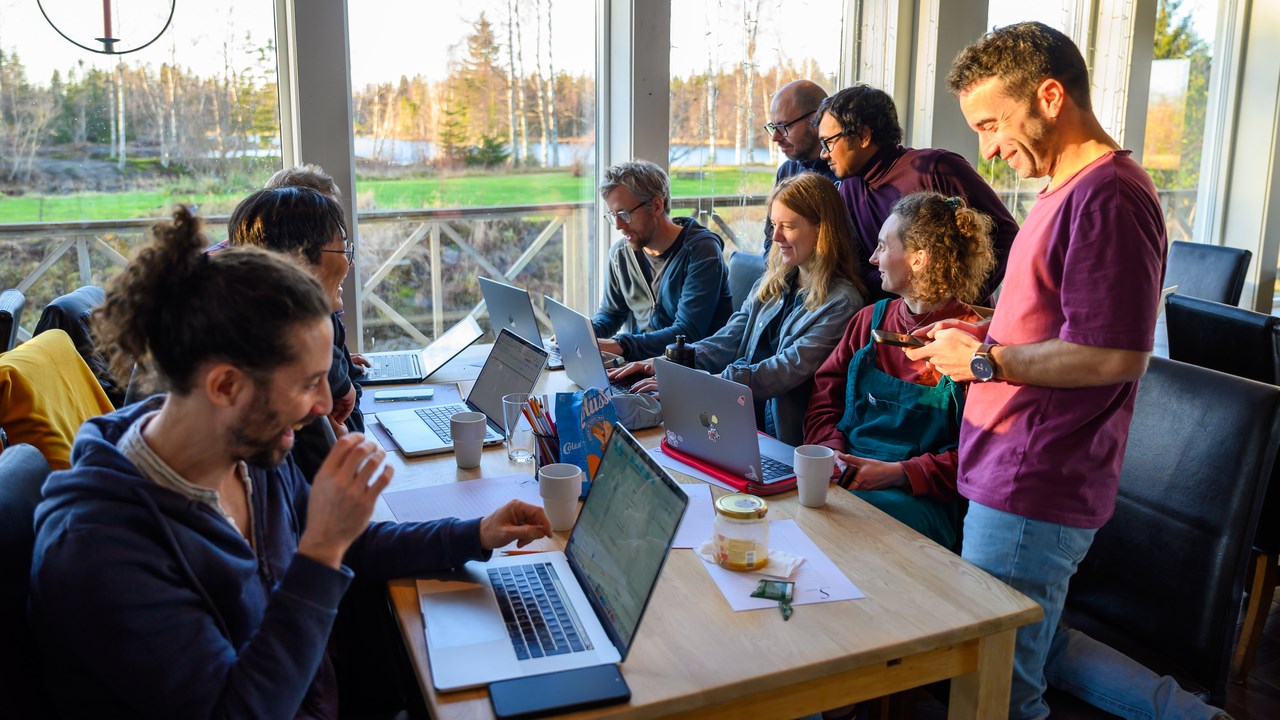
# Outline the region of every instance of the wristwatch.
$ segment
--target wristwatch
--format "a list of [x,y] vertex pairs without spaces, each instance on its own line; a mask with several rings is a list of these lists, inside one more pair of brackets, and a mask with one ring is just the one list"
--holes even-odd
[[996,367],[994,359],[991,354],[992,350],[997,344],[993,343],[987,343],[981,345],[976,351],[970,362],[970,369],[976,380],[986,382],[993,380],[996,374]]

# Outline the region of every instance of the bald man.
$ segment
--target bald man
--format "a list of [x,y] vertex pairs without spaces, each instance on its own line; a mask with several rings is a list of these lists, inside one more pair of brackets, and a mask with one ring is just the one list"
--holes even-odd
[[[835,182],[836,178],[829,166],[820,156],[820,149],[816,127],[812,121],[821,103],[828,95],[820,85],[806,79],[800,79],[787,84],[777,91],[770,105],[770,120],[764,127],[771,140],[788,159],[777,170],[775,185],[785,178],[809,171],[816,172]],[[766,256],[772,242],[773,224],[766,216],[764,247]]]

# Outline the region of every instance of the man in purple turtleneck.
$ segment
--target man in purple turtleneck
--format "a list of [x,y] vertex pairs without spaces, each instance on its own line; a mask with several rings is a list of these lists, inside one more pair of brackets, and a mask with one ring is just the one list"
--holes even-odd
[[993,240],[998,263],[979,294],[980,302],[994,306],[992,296],[1004,277],[1008,253],[1019,227],[996,193],[961,155],[942,149],[914,149],[902,146],[902,132],[894,102],[886,92],[860,83],[843,90],[823,101],[815,117],[822,157],[840,180],[838,189],[848,209],[855,232],[855,244],[863,279],[873,300],[890,296],[881,289],[879,271],[868,262],[893,203],[903,196],[920,191],[932,191],[965,198],[970,206],[991,216],[997,225]]

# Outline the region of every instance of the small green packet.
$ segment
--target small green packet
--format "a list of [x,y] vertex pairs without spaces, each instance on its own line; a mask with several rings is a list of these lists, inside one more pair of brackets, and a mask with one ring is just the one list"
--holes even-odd
[[791,601],[794,594],[794,582],[761,579],[755,590],[751,593],[751,597],[773,600],[778,600],[780,611],[785,621],[789,619],[792,613]]

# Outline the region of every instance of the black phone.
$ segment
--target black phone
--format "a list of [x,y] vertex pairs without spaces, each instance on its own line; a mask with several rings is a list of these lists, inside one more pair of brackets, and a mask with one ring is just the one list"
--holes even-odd
[[875,342],[909,348],[923,347],[927,341],[913,335],[893,332],[876,329],[871,329],[871,337]]
[[632,695],[616,663],[512,679],[491,683],[489,687],[490,698],[497,718],[513,720],[541,717],[628,701]]

